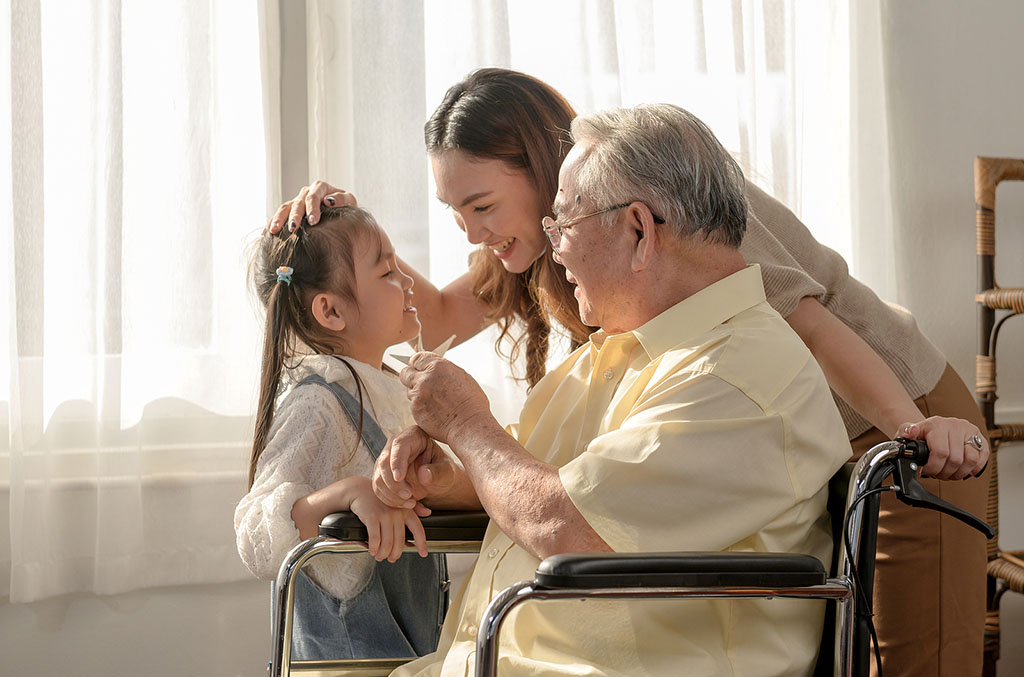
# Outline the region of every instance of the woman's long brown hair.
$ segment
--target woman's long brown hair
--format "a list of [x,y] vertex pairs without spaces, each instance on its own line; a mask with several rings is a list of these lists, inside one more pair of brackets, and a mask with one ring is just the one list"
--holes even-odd
[[[489,68],[475,71],[448,90],[443,100],[425,125],[425,138],[428,155],[456,149],[478,158],[501,160],[514,169],[525,173],[534,184],[545,210],[549,210],[557,191],[559,166],[571,146],[567,133],[576,112],[556,90],[536,78],[512,70]],[[506,340],[511,344],[506,356],[513,367],[526,340],[526,381],[531,388],[545,374],[552,320],[568,330],[574,347],[585,341],[593,330],[580,321],[571,285],[565,278],[564,268],[555,263],[546,244],[545,251],[524,273],[509,273],[497,259],[483,251],[476,251],[469,264],[473,293],[488,307],[487,320],[498,323],[501,331],[496,343],[498,352]],[[512,333],[518,325],[522,333]]]
[[[259,396],[248,478],[251,489],[259,459],[267,444],[284,370],[308,354],[344,354],[344,347],[337,336],[328,335],[312,315],[310,305],[317,292],[332,291],[356,306],[354,262],[355,247],[365,241],[380,246],[381,229],[367,211],[350,207],[323,209],[318,227],[309,228],[306,221],[292,234],[283,231],[280,235],[264,234],[258,242],[250,264],[250,282],[266,313]],[[346,360],[342,360],[355,380],[358,400],[361,408],[354,450],[358,445],[362,430],[362,384],[354,369]],[[280,280],[277,272],[280,267],[291,267],[290,281]]]

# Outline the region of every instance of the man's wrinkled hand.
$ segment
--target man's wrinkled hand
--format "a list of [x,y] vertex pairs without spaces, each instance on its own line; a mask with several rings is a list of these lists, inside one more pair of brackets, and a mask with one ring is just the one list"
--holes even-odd
[[442,493],[454,484],[455,470],[451,461],[436,442],[417,426],[411,426],[389,440],[376,462],[371,481],[374,492],[384,504],[397,508],[412,509],[421,517],[429,514],[430,510],[420,502],[425,499]]
[[482,389],[470,375],[454,364],[431,352],[421,352],[414,355],[400,375],[400,380],[407,387],[413,416],[418,426],[431,437],[439,441],[451,444],[453,435],[472,421],[480,417],[492,419],[488,400]]

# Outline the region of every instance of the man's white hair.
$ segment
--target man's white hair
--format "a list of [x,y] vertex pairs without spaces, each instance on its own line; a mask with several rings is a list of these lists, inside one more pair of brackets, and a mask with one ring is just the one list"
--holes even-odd
[[[617,202],[642,201],[681,236],[691,236],[700,233],[708,240],[738,247],[744,235],[746,224],[745,180],[739,166],[704,123],[686,110],[670,104],[646,104],[630,108],[611,110],[575,118],[570,128],[574,143],[588,145],[577,166],[576,183],[582,196],[600,208]],[[616,217],[608,214],[606,223]]]

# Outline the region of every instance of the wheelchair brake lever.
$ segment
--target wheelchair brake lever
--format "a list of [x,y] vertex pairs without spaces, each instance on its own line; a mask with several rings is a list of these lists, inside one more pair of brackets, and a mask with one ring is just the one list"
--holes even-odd
[[[917,477],[917,469],[922,465],[921,454],[915,444],[905,455],[901,453],[894,461],[893,482],[897,489],[896,497],[909,506],[932,509],[949,515],[985,534],[989,540],[995,536],[995,531],[989,524],[972,514],[928,492],[920,483]],[[925,463],[927,460],[927,448],[925,444],[923,452]],[[907,444],[917,441],[907,440]]]

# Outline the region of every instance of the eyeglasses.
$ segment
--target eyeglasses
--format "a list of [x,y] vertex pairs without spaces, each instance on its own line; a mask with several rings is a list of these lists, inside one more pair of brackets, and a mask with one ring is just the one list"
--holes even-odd
[[[559,245],[564,231],[576,225],[589,218],[629,206],[633,202],[627,202],[618,204],[590,213],[573,218],[563,223],[558,222],[548,215],[542,219],[542,228],[550,243],[552,248],[557,255],[559,252],[558,244]],[[658,224],[665,224],[664,219],[652,213],[653,220]]]

